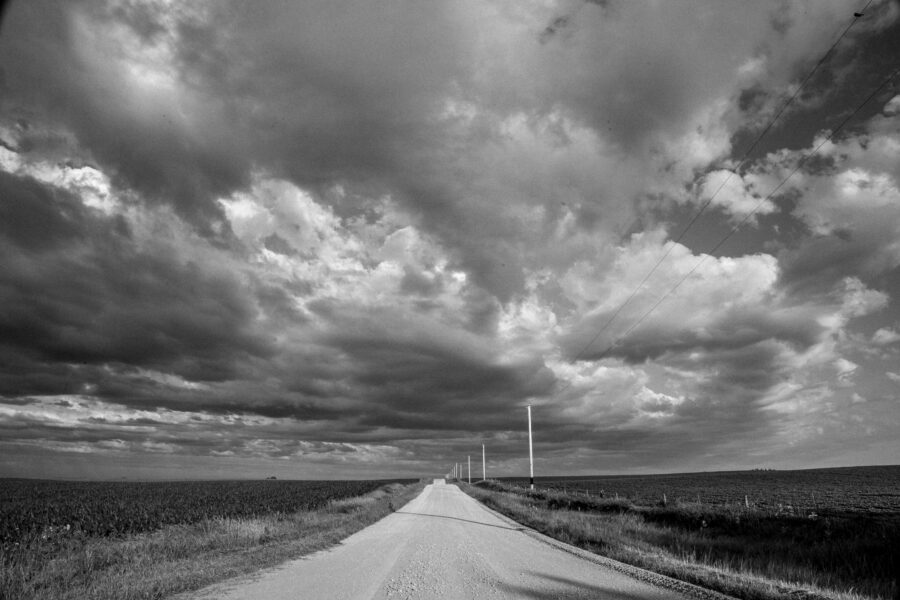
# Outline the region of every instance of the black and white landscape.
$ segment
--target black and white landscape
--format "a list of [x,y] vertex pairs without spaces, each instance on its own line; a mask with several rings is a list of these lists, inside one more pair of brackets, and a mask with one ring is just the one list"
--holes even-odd
[[525,405],[533,405],[535,471],[555,475],[850,466],[900,463],[900,75],[900,7],[895,1],[647,2],[588,1],[296,2],[29,1],[4,8],[0,45],[0,476],[105,479],[417,477],[442,473],[486,445],[488,475],[524,475],[528,467]]

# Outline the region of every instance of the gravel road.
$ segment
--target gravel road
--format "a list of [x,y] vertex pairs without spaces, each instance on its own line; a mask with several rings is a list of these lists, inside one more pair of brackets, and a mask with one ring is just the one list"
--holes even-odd
[[598,599],[610,600],[723,598],[690,586],[609,561],[541,536],[494,513],[442,479],[437,481],[396,513],[353,535],[335,547],[254,575],[214,586],[198,593],[196,599],[256,600],[319,599],[511,599]]

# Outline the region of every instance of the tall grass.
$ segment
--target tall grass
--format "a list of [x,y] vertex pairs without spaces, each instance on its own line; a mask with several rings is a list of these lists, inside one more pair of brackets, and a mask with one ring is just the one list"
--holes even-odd
[[392,512],[417,495],[425,485],[421,483],[412,485],[391,484],[365,496],[337,501],[322,509],[252,518],[215,518],[188,525],[171,525],[151,533],[116,538],[36,536],[16,548],[0,551],[0,600],[72,600],[89,598],[93,600],[139,600],[163,598],[179,592],[193,590],[230,577],[255,571],[329,546]]
[[900,547],[900,520],[899,516],[832,515],[827,517],[786,515],[739,505],[705,505],[697,503],[676,503],[665,506],[636,506],[624,500],[579,497],[563,492],[530,492],[506,485],[490,482],[476,486],[462,486],[469,494],[489,506],[545,534],[615,559],[749,600],[771,600],[793,598],[889,599],[898,597],[896,576]]

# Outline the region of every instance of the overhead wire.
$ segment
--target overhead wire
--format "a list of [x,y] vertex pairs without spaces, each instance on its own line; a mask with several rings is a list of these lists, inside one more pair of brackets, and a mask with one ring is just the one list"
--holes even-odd
[[900,73],[900,66],[886,77],[878,87],[874,90],[813,149],[798,160],[796,165],[767,196],[761,199],[749,213],[740,221],[707,252],[697,262],[678,282],[664,294],[638,319],[612,342],[609,347],[596,357],[596,360],[600,360],[609,354],[618,342],[634,330],[686,281],[698,270],[703,263],[711,257],[745,224],[756,214],[763,204],[772,198],[787,182],[792,176],[796,174],[809,159],[816,155],[825,144],[833,140],[836,134],[848,123],[883,89]]
[[640,291],[649,279],[668,257],[676,246],[680,242],[733,176],[737,172],[743,167],[752,152],[763,138],[771,129],[784,112],[797,97],[815,73],[828,58],[869,6],[873,0],[869,0],[862,9],[854,13],[853,18],[835,41],[817,62],[790,97],[781,107],[763,130],[747,148],[738,164],[733,170],[729,169],[729,174],[714,192],[696,212],[678,236],[673,241],[662,255],[625,300],[614,310],[612,314],[589,341],[573,358],[572,362],[578,361],[589,349]]
[[854,13],[854,17],[836,40],[823,55],[789,98],[783,105],[744,153],[740,162],[734,170],[729,170],[729,174],[710,197],[701,207],[674,242],[678,243],[714,199],[717,194],[721,191],[735,173],[739,171],[748,159],[750,154],[774,125],[788,107],[797,97],[818,69],[827,59],[857,21],[864,13],[873,0],[869,0],[863,8]]

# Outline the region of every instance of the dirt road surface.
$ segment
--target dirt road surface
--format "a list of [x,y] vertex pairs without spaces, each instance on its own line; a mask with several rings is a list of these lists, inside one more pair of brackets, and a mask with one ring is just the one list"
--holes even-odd
[[488,510],[454,486],[437,479],[422,494],[395,513],[344,540],[340,545],[259,573],[248,578],[237,579],[200,591],[194,598],[231,600],[346,599],[583,599],[626,600],[698,598],[687,586],[673,588],[673,581],[642,572],[643,581],[608,566],[611,562],[547,539]]

